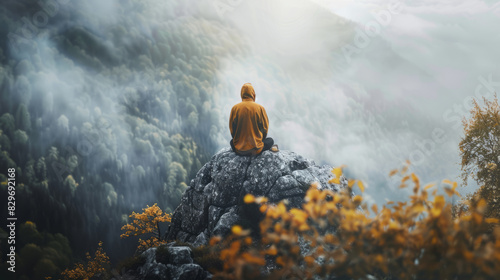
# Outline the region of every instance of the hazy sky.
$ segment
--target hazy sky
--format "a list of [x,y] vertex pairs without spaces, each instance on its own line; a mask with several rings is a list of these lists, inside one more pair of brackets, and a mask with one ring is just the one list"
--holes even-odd
[[[458,144],[462,135],[461,118],[469,112],[471,96],[490,96],[500,88],[499,52],[500,36],[497,30],[500,25],[500,4],[489,1],[472,0],[394,1],[361,0],[257,1],[238,1],[218,14],[228,23],[236,26],[247,39],[253,51],[241,59],[227,59],[218,79],[235,94],[228,97],[224,118],[228,117],[230,107],[239,100],[239,87],[245,82],[252,82],[256,89],[257,101],[266,107],[271,123],[269,135],[275,139],[282,149],[292,150],[322,163],[334,165],[348,164],[346,171],[349,176],[365,180],[368,186],[366,194],[368,201],[381,203],[388,199],[401,199],[408,195],[397,188],[397,182],[387,176],[390,170],[400,167],[407,158],[413,162],[413,170],[426,182],[441,180],[446,178],[459,181],[460,168],[459,163]],[[459,189],[463,193],[470,192],[475,187],[472,183],[469,187]]]

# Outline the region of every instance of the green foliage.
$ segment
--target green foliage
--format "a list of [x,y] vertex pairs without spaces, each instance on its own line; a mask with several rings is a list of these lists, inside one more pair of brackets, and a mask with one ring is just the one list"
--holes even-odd
[[29,243],[20,250],[19,254],[25,266],[30,267],[34,267],[35,265],[42,256],[42,250],[38,245],[31,243]]
[[204,269],[208,271],[221,271],[223,268],[223,262],[220,260],[219,255],[213,247],[205,246],[201,246],[192,248],[193,256],[193,261],[198,264]]
[[22,75],[17,77],[15,84],[15,92],[20,104],[29,104],[31,97],[31,85],[29,81],[25,76]]
[[11,114],[7,113],[4,113],[0,118],[0,128],[6,135],[11,136],[15,129],[15,122],[14,118]]
[[59,159],[59,153],[57,147],[53,147],[53,146],[48,149],[48,155],[47,157],[49,162],[57,162]]
[[156,255],[156,261],[159,263],[168,264],[171,256],[169,252],[168,247],[164,244],[157,246]]
[[74,179],[72,175],[68,175],[64,181],[64,186],[68,188],[70,191],[72,196],[73,195],[74,195],[76,190],[78,186],[78,184]]
[[142,255],[137,255],[123,260],[118,264],[117,269],[119,271],[125,273],[129,271],[134,271],[145,264],[146,262],[146,257]]
[[176,162],[172,162],[169,167],[169,173],[167,181],[168,185],[173,186],[174,186],[181,182],[185,182],[187,178],[187,172],[180,163]]
[[[219,258],[219,253],[214,249],[218,245],[210,246],[204,246],[194,247],[192,244],[178,241],[173,244],[169,244],[169,246],[176,247],[184,246],[190,248],[192,252],[192,256],[194,263],[199,264],[203,268],[208,271],[217,271],[223,269],[223,262]],[[167,249],[167,245],[160,245],[157,249],[157,262],[160,262],[166,265],[169,261],[169,254]],[[222,248],[218,247],[218,251]]]
[[459,144],[461,159],[462,177],[465,183],[470,176],[480,185],[480,188],[472,194],[468,195],[455,209],[455,214],[459,216],[468,213],[468,209],[478,204],[483,198],[487,203],[484,215],[489,218],[500,218],[500,168],[497,167],[500,163],[500,108],[496,95],[492,101],[483,98],[484,106],[480,106],[477,100],[473,100],[473,107],[470,112],[472,116],[468,119],[464,118],[463,122],[464,128],[464,136]]
[[[56,121],[57,126],[59,131],[63,133],[68,133],[69,131],[69,120],[65,115],[61,115]],[[65,135],[63,134],[62,134],[60,135]]]
[[[16,270],[15,279],[31,279],[35,280],[42,279],[46,279],[46,277],[57,277],[70,263],[72,256],[72,251],[70,247],[68,239],[64,236],[60,234],[51,234],[46,232],[40,233],[35,224],[29,221],[19,225],[16,246],[18,253],[16,256]],[[5,262],[0,265],[0,278],[5,279],[10,279],[11,275],[1,273],[7,272],[7,265]],[[2,256],[7,254],[7,246],[2,246]]]
[[20,130],[16,130],[14,133],[13,138],[13,144],[15,144],[18,148],[23,146],[27,144],[29,138],[25,131]]
[[470,112],[472,116],[468,120],[464,118],[463,122],[464,128],[464,137],[459,144],[462,161],[462,174],[465,184],[470,175],[481,185],[500,186],[500,168],[497,168],[497,164],[500,164],[500,108],[496,95],[494,100],[490,101],[484,98],[484,107],[480,106],[477,100],[473,100],[473,107]]
[[57,267],[52,261],[52,260],[44,258],[37,262],[35,266],[33,267],[34,277],[36,279],[46,279],[47,275],[55,275],[60,272],[60,268]]
[[0,150],[3,151],[10,151],[11,149],[11,145],[10,140],[5,133],[4,134],[2,130],[0,130]]
[[30,131],[31,129],[31,124],[30,115],[25,105],[21,104],[18,108],[16,114],[16,127],[21,130],[24,131]]
[[[126,215],[137,205],[153,204],[157,200],[162,209],[175,209],[192,176],[218,147],[220,136],[220,104],[214,102],[221,93],[213,90],[213,81],[220,66],[217,58],[239,53],[244,42],[237,42],[234,31],[223,26],[218,20],[211,18],[188,18],[178,16],[193,8],[179,0],[147,3],[137,0],[123,2],[112,17],[117,20],[112,25],[99,14],[89,12],[88,2],[76,2],[61,8],[44,29],[49,34],[53,34],[50,44],[42,44],[35,39],[24,41],[10,53],[0,47],[0,131],[0,178],[4,178],[6,168],[16,167],[18,188],[16,196],[26,206],[18,209],[20,217],[29,217],[41,227],[58,231],[71,238],[72,246],[78,254],[82,254],[105,234],[119,233],[121,216]],[[0,8],[1,35],[20,35],[17,20],[35,13],[32,1],[20,0]],[[133,242],[115,242],[108,244],[116,252],[124,252],[133,250]],[[85,228],[87,232],[82,238],[77,228]],[[9,38],[4,38],[5,44],[13,43]],[[5,219],[5,208],[1,213]]]
[[153,153],[153,149],[150,142],[148,140],[136,139],[134,145],[134,151],[135,151],[137,155],[146,157],[151,155]]
[[37,178],[39,178],[43,179],[47,178],[47,167],[45,163],[45,159],[46,158],[42,157],[38,159],[38,160],[35,167],[35,174]]
[[[5,170],[8,168],[17,166],[15,162],[11,158],[9,153],[5,151],[0,151],[0,166]],[[0,175],[4,175],[4,176],[6,175],[2,174]],[[5,182],[4,180],[3,182]]]
[[21,246],[30,243],[38,244],[42,244],[43,240],[43,235],[38,231],[35,223],[29,221],[24,223],[19,226],[19,236],[18,241]]

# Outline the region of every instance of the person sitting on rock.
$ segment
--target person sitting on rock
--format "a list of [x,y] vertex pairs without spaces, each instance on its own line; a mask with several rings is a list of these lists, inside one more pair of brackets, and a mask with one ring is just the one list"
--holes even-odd
[[277,151],[277,145],[273,146],[274,140],[267,136],[269,124],[268,116],[263,106],[255,102],[256,96],[255,91],[251,83],[246,83],[242,86],[241,93],[242,102],[239,103],[233,106],[230,115],[229,126],[232,138],[230,144],[233,151],[239,155],[247,156],[258,155],[264,151],[272,149],[273,151]]

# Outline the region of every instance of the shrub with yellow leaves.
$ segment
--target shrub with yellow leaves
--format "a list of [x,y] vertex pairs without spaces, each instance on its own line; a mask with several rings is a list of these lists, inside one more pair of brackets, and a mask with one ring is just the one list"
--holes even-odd
[[138,251],[141,252],[147,249],[152,247],[156,247],[166,242],[161,240],[161,236],[160,223],[167,222],[171,222],[171,215],[163,212],[156,203],[152,206],[148,206],[145,208],[143,208],[144,213],[137,213],[133,212],[129,217],[134,219],[131,223],[125,225],[120,229],[126,232],[120,236],[122,238],[145,235],[149,237],[144,240],[140,238],[139,240]]
[[[247,203],[258,203],[265,217],[260,224],[261,240],[252,240],[249,236],[250,232],[238,226],[234,226],[230,235],[222,241],[220,237],[211,238],[210,244],[215,246],[224,265],[222,271],[214,271],[214,279],[254,279],[258,277],[264,279],[307,279],[335,277],[353,279],[365,279],[369,276],[376,279],[493,279],[500,274],[500,228],[496,228],[493,234],[485,234],[490,223],[497,224],[499,220],[484,218],[485,201],[470,206],[468,213],[454,219],[450,205],[443,195],[438,195],[436,186],[432,184],[421,187],[419,178],[413,173],[407,175],[408,166],[391,173],[402,173],[401,189],[413,186],[413,192],[408,202],[389,203],[380,209],[375,204],[370,208],[374,215],[370,216],[368,207],[361,196],[351,196],[351,189],[356,182],[362,191],[364,187],[361,181],[349,180],[349,189],[339,193],[319,189],[313,186],[308,190],[302,209],[288,209],[284,203],[269,204],[266,199],[248,195],[243,199]],[[446,180],[442,183],[447,196],[459,195],[456,191],[457,183]],[[334,169],[335,180],[342,175],[342,169]],[[431,187],[436,189],[429,194]]]
[[80,263],[76,264],[75,268],[71,269],[65,269],[61,274],[64,279],[68,280],[72,280],[97,279],[105,278],[105,274],[107,273],[106,266],[109,266],[109,258],[103,250],[102,247],[102,242],[99,242],[98,247],[95,253],[93,259],[88,252],[86,253],[87,263],[86,265]]

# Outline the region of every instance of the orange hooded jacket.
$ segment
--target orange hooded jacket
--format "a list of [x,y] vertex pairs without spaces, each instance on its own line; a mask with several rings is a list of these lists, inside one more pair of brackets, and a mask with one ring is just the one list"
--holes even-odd
[[234,146],[238,154],[243,155],[256,155],[260,153],[264,146],[263,139],[265,139],[267,135],[269,124],[269,120],[264,107],[256,103],[255,102],[255,92],[251,83],[247,83],[242,86],[241,93],[242,102],[239,103],[233,106],[230,115],[229,126],[233,141]]

